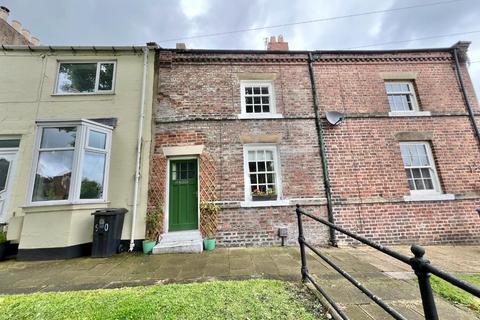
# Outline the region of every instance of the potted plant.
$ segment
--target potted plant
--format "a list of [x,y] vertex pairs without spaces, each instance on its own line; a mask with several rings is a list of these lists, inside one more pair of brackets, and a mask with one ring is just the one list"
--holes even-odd
[[150,253],[153,249],[157,242],[158,238],[160,234],[160,222],[163,215],[161,208],[154,208],[156,209],[147,211],[146,220],[146,234],[145,239],[142,244],[143,246],[143,252],[146,254]]
[[10,241],[7,241],[6,232],[2,230],[1,232],[0,230],[0,260],[3,260],[6,256],[7,251]]
[[277,195],[274,189],[272,188],[266,189],[266,191],[263,191],[258,188],[252,192],[252,201],[273,201],[277,199]]
[[203,220],[205,222],[204,235],[205,237],[203,241],[204,247],[206,251],[214,250],[216,245],[216,239],[214,238],[216,231],[216,227],[215,220],[220,207],[212,203],[208,202],[201,202],[200,208]]

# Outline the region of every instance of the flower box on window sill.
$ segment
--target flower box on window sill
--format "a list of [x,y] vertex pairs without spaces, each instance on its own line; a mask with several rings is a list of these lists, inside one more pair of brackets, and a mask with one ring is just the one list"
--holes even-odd
[[252,195],[252,201],[273,201],[277,200],[277,195],[275,194],[271,194],[273,195]]

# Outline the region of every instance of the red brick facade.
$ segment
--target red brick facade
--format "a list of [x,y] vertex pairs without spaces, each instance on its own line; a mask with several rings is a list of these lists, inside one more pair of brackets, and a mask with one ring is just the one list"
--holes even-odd
[[[346,114],[346,118],[339,126],[331,127],[323,120],[328,166],[332,189],[334,218],[338,224],[382,243],[478,243],[480,239],[480,219],[474,208],[480,207],[480,152],[456,77],[451,52],[438,50],[426,52],[374,53],[315,53],[314,71],[321,112],[336,111]],[[200,160],[200,197],[202,201],[214,201],[222,207],[218,217],[217,241],[224,246],[274,245],[280,243],[277,233],[279,227],[288,227],[290,244],[295,243],[297,238],[295,204],[299,203],[308,211],[326,218],[326,201],[306,53],[275,53],[190,51],[160,50],[158,57],[159,78],[156,114],[155,149],[152,162],[150,205],[165,208],[166,170],[167,160],[163,153],[163,147],[194,145],[204,145]],[[251,207],[245,202],[244,145],[267,142],[276,146],[279,158],[283,201],[277,206]],[[410,194],[401,156],[399,143],[404,139],[411,140],[422,136],[431,146],[443,194],[454,194],[455,200],[433,201],[407,201],[403,198]],[[240,80],[266,78],[273,80],[277,112],[284,117],[277,119],[238,119],[241,112]],[[420,111],[431,111],[431,116],[389,117],[390,108],[385,90],[383,73],[412,73]],[[306,223],[308,238],[319,244],[327,243],[329,232],[317,224]],[[478,112],[478,107],[467,71],[463,65],[462,70],[471,101]],[[338,236],[342,243],[348,240]]]

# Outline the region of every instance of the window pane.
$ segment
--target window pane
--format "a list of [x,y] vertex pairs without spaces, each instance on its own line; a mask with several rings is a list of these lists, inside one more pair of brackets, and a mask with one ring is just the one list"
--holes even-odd
[[268,94],[268,87],[262,87],[261,89],[261,93],[264,94]]
[[112,63],[102,63],[100,66],[99,75],[99,79],[98,90],[107,91],[109,91],[113,89],[113,78],[114,64]]
[[0,148],[15,148],[19,147],[20,141],[19,139],[9,139],[7,140],[0,140]]
[[258,183],[266,183],[266,179],[265,174],[259,174],[258,177]]
[[255,174],[251,174],[250,177],[251,184],[256,184],[257,182],[257,175]]
[[274,171],[274,168],[273,161],[268,161],[266,162],[267,166],[267,171]]
[[76,127],[63,127],[61,128],[44,128],[42,133],[41,148],[66,148],[75,147]]
[[35,179],[32,201],[63,200],[68,200],[71,175],[72,173],[73,151],[67,150],[69,151],[52,151],[40,152]]
[[413,176],[413,177],[417,179],[417,178],[420,179],[421,177],[420,169],[411,169]]
[[414,180],[415,182],[415,186],[417,190],[422,190],[426,189],[424,187],[423,181],[420,179],[416,179]]
[[424,180],[425,188],[430,190],[434,189],[433,184],[431,179],[426,179]]
[[261,150],[263,151],[257,151],[257,160],[263,160],[261,161],[265,160],[265,151]]
[[262,100],[262,104],[269,104],[269,96],[264,96],[260,99]]
[[267,182],[271,184],[274,183],[274,174],[270,173],[268,174],[267,175]]
[[252,87],[246,87],[245,89],[245,93],[249,95],[253,94],[253,90]]
[[260,113],[262,112],[261,105],[255,105],[254,108],[254,112],[256,113]]
[[253,93],[256,94],[260,94],[260,88],[258,87],[254,87],[253,89]]
[[253,106],[251,105],[246,105],[246,112],[249,113],[253,113]]
[[92,152],[85,152],[83,162],[83,168],[81,184],[80,199],[101,199],[103,195],[103,185],[105,169],[106,155]]
[[421,169],[421,171],[423,178],[431,178],[431,176],[430,169],[424,168],[425,169]]
[[106,137],[107,137],[106,133],[90,130],[89,133],[88,146],[94,148],[101,149],[105,149],[106,145]]
[[261,161],[263,162],[259,162],[257,163],[258,167],[258,171],[261,172],[265,172],[266,170],[265,162]]
[[261,102],[260,98],[261,97],[254,97],[254,104],[260,104],[260,100]]
[[1,160],[0,158],[0,191],[4,191],[6,188],[6,184],[10,166],[10,161],[7,160],[2,158]]
[[60,65],[58,78],[57,91],[59,93],[83,93],[94,92],[95,88],[96,73],[97,65],[96,63],[62,63]]
[[251,97],[247,97],[245,98],[246,100],[245,99],[246,104],[252,104],[253,102],[253,98]]
[[262,110],[262,112],[270,112],[269,106],[267,105],[263,105]]
[[251,161],[255,161],[255,151],[248,151],[248,160]]
[[249,162],[249,171],[253,173],[257,171],[256,168],[256,162]]

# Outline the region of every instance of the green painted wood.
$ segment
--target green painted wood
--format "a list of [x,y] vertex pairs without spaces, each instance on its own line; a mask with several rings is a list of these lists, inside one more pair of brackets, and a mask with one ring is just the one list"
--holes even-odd
[[190,159],[186,160],[171,160],[170,165],[169,190],[169,231],[193,230],[198,229],[198,197],[197,192],[198,188],[197,165],[197,159]]

